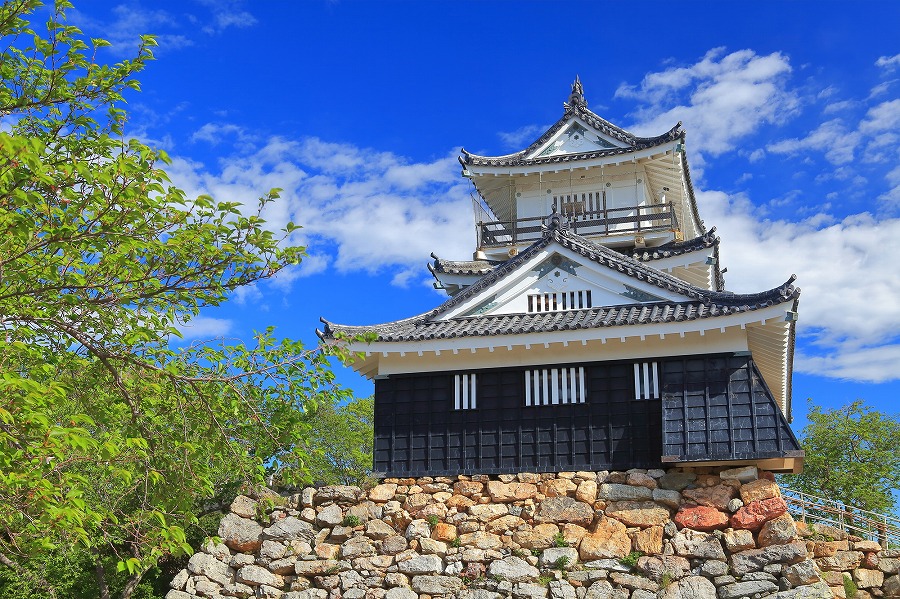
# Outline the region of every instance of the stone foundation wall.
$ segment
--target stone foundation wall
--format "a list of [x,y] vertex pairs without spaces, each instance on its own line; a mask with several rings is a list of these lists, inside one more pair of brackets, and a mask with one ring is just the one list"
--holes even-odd
[[793,522],[771,474],[748,467],[727,470],[595,472],[389,479],[368,490],[347,486],[326,486],[283,497],[271,491],[236,498],[217,531],[222,544],[208,543],[173,581],[167,599],[246,597],[281,599],[429,599],[433,597],[543,599],[729,599],[768,597],[787,599],[845,597],[844,575],[855,582],[858,597],[900,597],[900,551],[882,551],[878,544],[847,536],[840,531]]

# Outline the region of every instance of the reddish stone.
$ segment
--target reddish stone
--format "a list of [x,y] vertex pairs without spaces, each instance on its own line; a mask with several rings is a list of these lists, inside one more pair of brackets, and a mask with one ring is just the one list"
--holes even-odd
[[728,516],[724,513],[714,508],[706,506],[682,507],[674,518],[674,522],[681,528],[688,528],[694,530],[707,532],[719,529],[725,529],[728,525]]
[[769,499],[753,501],[739,509],[736,513],[732,515],[730,522],[732,528],[756,531],[760,529],[764,523],[780,516],[787,512],[787,506],[783,498],[779,497],[775,497]]

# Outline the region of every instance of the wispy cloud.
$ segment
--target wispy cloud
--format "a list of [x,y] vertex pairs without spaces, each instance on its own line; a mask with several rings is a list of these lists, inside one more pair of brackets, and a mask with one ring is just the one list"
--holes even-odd
[[547,127],[533,124],[524,126],[511,132],[499,132],[498,135],[504,146],[510,150],[521,150],[534,141],[542,133],[547,129]]
[[202,339],[202,340],[225,336],[231,331],[233,324],[231,320],[200,316],[196,316],[188,322],[177,327],[185,340]]
[[159,45],[153,51],[158,55],[194,45],[197,31],[210,35],[218,34],[231,27],[250,27],[258,22],[252,14],[243,8],[244,0],[196,0],[197,6],[202,7],[200,11],[184,12],[190,5],[180,7],[178,13],[156,8],[149,8],[136,0],[112,6],[109,18],[99,19],[75,10],[69,10],[69,19],[91,36],[106,39],[113,45],[109,50],[118,56],[134,55],[141,35],[153,35]]
[[796,155],[803,151],[812,150],[823,153],[828,161],[836,165],[846,164],[854,160],[854,152],[861,142],[862,138],[861,134],[848,128],[841,119],[834,119],[823,123],[803,138],[795,138],[778,141],[767,145],[766,149],[769,153],[780,154]]
[[882,56],[877,59],[875,63],[876,66],[889,70],[893,70],[900,67],[900,54],[892,56]]
[[789,89],[785,83],[791,70],[788,57],[780,53],[760,55],[751,50],[742,50],[726,54],[722,47],[711,50],[697,63],[687,66],[669,68],[663,71],[648,73],[638,85],[622,84],[615,93],[617,97],[633,99],[639,104],[635,114],[636,122],[631,129],[641,135],[655,135],[667,130],[681,120],[690,134],[692,156],[696,156],[695,163],[702,164],[704,155],[716,156],[734,149],[739,141],[758,130],[763,123],[780,123],[799,108],[798,94]]
[[227,28],[232,27],[244,28],[257,24],[256,18],[248,11],[243,8],[244,2],[241,0],[196,0],[202,5],[208,8],[211,13],[211,18],[208,19],[202,29],[204,33],[211,34],[218,33]]

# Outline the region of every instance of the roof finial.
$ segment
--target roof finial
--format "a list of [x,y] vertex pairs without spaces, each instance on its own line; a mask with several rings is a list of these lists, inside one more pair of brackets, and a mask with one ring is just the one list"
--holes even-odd
[[568,103],[572,106],[587,107],[587,102],[584,98],[583,86],[578,75],[576,75],[576,78],[571,87],[572,91],[569,97]]

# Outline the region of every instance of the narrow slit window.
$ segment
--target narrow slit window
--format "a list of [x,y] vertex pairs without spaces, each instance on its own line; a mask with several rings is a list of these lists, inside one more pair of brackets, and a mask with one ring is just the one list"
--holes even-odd
[[635,400],[656,399],[660,398],[658,371],[658,362],[643,362],[634,364]]
[[458,374],[454,375],[454,410],[463,410],[476,409],[477,405],[476,380],[476,375],[473,373],[469,374]]
[[533,369],[525,371],[525,407],[535,406],[586,403],[586,395],[585,371],[583,367]]

